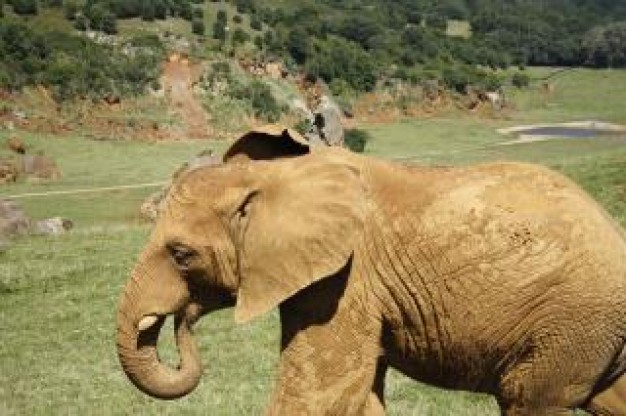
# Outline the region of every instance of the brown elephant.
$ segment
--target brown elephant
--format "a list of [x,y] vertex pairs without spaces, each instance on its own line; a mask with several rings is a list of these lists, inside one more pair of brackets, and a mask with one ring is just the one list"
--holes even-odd
[[[355,415],[384,413],[383,387],[386,369],[392,367],[412,378],[447,388],[493,393],[505,415],[565,415],[580,407],[598,414],[626,415],[626,238],[623,232],[589,196],[567,179],[547,169],[526,164],[504,163],[454,168],[405,167],[335,148],[314,148],[290,158],[236,162],[190,171],[175,181],[163,211],[121,297],[118,314],[117,346],[123,369],[138,388],[155,397],[169,399],[186,395],[198,384],[202,368],[190,327],[202,314],[234,305],[236,322],[245,322],[279,305],[282,331],[280,368],[268,415]],[[180,365],[176,370],[160,362],[155,347],[165,316],[174,315]]]

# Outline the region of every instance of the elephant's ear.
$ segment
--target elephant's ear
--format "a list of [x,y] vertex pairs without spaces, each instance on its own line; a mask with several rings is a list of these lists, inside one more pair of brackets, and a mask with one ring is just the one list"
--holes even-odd
[[235,318],[237,322],[245,322],[270,310],[289,297],[314,282],[334,274],[347,264],[362,233],[366,207],[366,191],[359,170],[351,165],[335,162],[315,160],[312,155],[292,161],[286,161],[266,167],[271,173],[264,178],[257,191],[251,193],[239,211],[245,213],[239,254],[240,282]]
[[309,145],[306,139],[294,130],[275,125],[267,125],[249,132],[244,135],[235,142],[231,146],[225,153],[223,159],[224,162],[236,162],[254,160],[269,160],[279,158],[298,156],[309,153]]

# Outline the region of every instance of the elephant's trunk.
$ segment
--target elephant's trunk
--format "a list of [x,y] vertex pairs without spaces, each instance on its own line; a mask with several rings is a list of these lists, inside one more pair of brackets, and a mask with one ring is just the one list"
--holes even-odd
[[173,369],[160,361],[156,346],[160,330],[165,320],[165,315],[158,316],[154,315],[144,316],[137,305],[136,283],[133,278],[128,284],[120,303],[117,319],[117,349],[119,358],[125,372],[131,381],[142,391],[154,397],[162,399],[173,399],[181,397],[189,393],[198,385],[202,370],[198,349],[193,338],[190,327],[193,319],[189,314],[181,312],[176,315],[175,322],[175,336],[180,358],[180,363],[178,369]]

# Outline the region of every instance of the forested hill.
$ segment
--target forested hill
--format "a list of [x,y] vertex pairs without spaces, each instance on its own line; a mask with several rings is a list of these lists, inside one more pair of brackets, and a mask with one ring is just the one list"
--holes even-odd
[[[460,90],[470,82],[492,87],[502,81],[495,74],[494,69],[535,65],[614,67],[626,67],[626,0],[256,0],[208,1],[198,0],[0,0],[0,86],[14,90],[28,84],[73,87],[57,88],[60,98],[97,91],[102,95],[111,90],[121,93],[137,93],[156,79],[155,64],[172,44],[160,22],[172,20],[188,25],[186,34],[194,47],[192,52],[200,57],[235,57],[243,55],[283,60],[291,69],[304,71],[333,85],[335,90],[370,91],[380,79],[391,77],[417,82],[432,78],[443,79],[449,87]],[[94,31],[109,35],[116,40],[96,43],[80,33]],[[39,25],[38,15],[61,18],[65,23]]]

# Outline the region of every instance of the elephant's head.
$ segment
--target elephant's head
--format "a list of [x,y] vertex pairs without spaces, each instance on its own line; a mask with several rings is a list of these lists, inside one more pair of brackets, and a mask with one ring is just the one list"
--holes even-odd
[[[172,187],[160,217],[121,297],[117,320],[117,337],[118,353],[125,372],[139,389],[157,398],[175,398],[187,394],[198,385],[202,369],[190,327],[198,317],[210,311],[235,305],[235,321],[244,322],[269,310],[308,285],[342,269],[348,262],[361,232],[366,208],[364,185],[358,168],[343,156],[343,149],[274,161],[253,161],[206,167],[183,174]],[[174,369],[159,361],[156,348],[160,328],[168,314],[175,317],[176,340],[180,357],[180,367]]]

